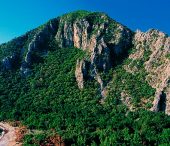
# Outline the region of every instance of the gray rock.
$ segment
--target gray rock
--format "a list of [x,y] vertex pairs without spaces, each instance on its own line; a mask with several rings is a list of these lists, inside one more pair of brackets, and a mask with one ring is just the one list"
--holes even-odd
[[84,85],[85,78],[87,78],[88,74],[88,62],[84,60],[79,60],[78,58],[76,66],[75,74],[79,89],[83,89]]
[[[133,34],[130,30],[120,24],[119,24],[115,22],[115,28],[110,28],[110,30],[109,30],[108,26],[110,22],[109,18],[105,14],[101,14],[100,18],[98,18],[104,21],[101,23],[92,24],[89,19],[84,18],[76,19],[75,21],[71,22],[64,18],[61,18],[59,24],[59,28],[55,37],[60,47],[73,47],[80,48],[90,53],[90,60],[88,60],[91,64],[89,69],[90,75],[87,75],[97,80],[102,88],[104,88],[103,85],[103,81],[102,81],[100,76],[99,71],[104,71],[104,72],[108,70],[113,66],[114,62],[114,55],[120,56],[123,52],[124,54],[124,49],[126,52],[130,46],[131,48]],[[77,67],[75,75],[76,76],[79,88],[83,88],[83,76],[82,69],[83,65],[81,61],[77,60]],[[110,36],[110,40],[109,41],[105,39],[109,32],[110,31],[113,36]],[[96,19],[95,15],[93,19]]]
[[[20,69],[21,73],[21,74],[25,76],[30,75],[31,71],[30,67],[32,64],[38,61],[38,58],[44,57],[44,51],[47,55],[48,53],[48,49],[46,48],[47,44],[48,41],[53,38],[56,31],[57,31],[58,19],[53,19],[47,24],[36,34],[35,35],[31,42],[30,42],[28,46],[28,50],[22,64]],[[36,53],[40,55],[39,57],[38,55],[36,61],[32,58],[34,58],[37,56],[33,55],[36,54]]]

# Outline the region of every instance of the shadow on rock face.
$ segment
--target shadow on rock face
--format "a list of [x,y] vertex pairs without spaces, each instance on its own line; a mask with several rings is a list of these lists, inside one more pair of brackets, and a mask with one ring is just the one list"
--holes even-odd
[[162,94],[160,96],[160,100],[158,104],[159,111],[165,111],[166,107],[166,95],[162,90]]

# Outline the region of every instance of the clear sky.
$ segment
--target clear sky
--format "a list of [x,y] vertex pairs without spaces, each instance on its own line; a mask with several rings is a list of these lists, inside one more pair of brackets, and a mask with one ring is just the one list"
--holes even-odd
[[169,34],[170,36],[170,0],[0,0],[0,43],[5,42],[13,38],[23,34],[28,31],[44,23],[50,19],[56,17],[65,13],[77,10],[85,10],[105,12],[114,19],[132,29],[133,30],[139,29],[143,31],[149,30],[147,29],[152,28],[158,29]]

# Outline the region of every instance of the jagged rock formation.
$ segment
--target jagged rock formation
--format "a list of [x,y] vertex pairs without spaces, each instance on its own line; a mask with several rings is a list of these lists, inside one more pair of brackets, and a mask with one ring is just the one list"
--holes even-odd
[[79,65],[77,63],[76,75],[79,87],[80,88],[84,87],[83,86],[83,81],[84,72],[91,72],[89,76],[96,79],[100,85],[101,86],[101,90],[103,90],[103,83],[100,76],[99,72],[104,70],[104,72],[108,70],[112,67],[114,63],[114,59],[115,55],[120,55],[126,51],[131,47],[133,32],[128,29],[122,25],[110,19],[107,15],[98,13],[94,14],[96,15],[89,14],[83,17],[81,17],[71,21],[67,21],[74,16],[67,15],[61,18],[59,24],[59,28],[56,37],[55,37],[60,47],[73,47],[80,48],[90,53],[90,59],[86,60],[90,65],[90,67],[84,68],[83,67],[83,71],[80,71],[80,66],[82,66],[82,61],[78,61]]
[[[165,112],[170,115],[170,89],[169,85],[170,75],[170,60],[168,56],[169,56],[170,52],[170,37],[169,37],[165,34],[164,33],[157,30],[152,29],[145,33],[138,31],[136,32],[134,38],[134,46],[136,50],[137,51],[128,57],[134,60],[139,60],[145,57],[146,59],[145,64],[144,62],[144,67],[148,75],[146,77],[147,82],[154,88],[156,89],[155,98],[154,102],[153,103],[153,108],[150,110],[156,111],[160,111],[160,106],[164,106],[162,105],[165,104]],[[137,71],[139,70],[134,68],[130,70],[133,72]]]
[[[44,55],[48,50],[48,41],[53,38],[56,32],[58,23],[57,24],[58,20],[57,18],[51,20],[46,24],[40,27],[35,30],[29,32],[21,37],[14,39],[12,42],[16,48],[15,48],[14,52],[18,52],[17,53],[13,53],[13,55],[5,57],[1,62],[5,69],[10,70],[16,67],[16,65],[21,67],[20,68],[21,74],[24,76],[28,76],[31,72],[31,68],[32,64],[38,62]],[[30,36],[31,38],[31,39],[29,38]]]
[[87,78],[88,74],[87,70],[88,66],[88,63],[84,60],[79,60],[78,58],[76,66],[75,75],[78,85],[79,88],[82,89],[83,89],[84,85],[85,78]]
[[[35,34],[33,38],[30,43],[29,43],[27,52],[26,53],[25,57],[23,61],[20,69],[22,74],[26,76],[28,76],[29,75],[31,71],[30,70],[30,66],[34,63],[36,62],[37,58],[43,56],[45,52],[46,54],[48,50],[47,42],[54,37],[54,35],[57,29],[57,19],[53,19],[47,24],[42,27],[37,34]],[[37,55],[36,53],[38,53],[38,57]]]

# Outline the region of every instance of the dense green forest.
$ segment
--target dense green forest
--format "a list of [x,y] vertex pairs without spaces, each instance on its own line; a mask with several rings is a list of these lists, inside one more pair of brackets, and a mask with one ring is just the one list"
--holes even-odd
[[[0,121],[7,120],[15,120],[20,121],[30,129],[38,129],[44,131],[42,134],[36,134],[26,135],[24,139],[24,146],[45,144],[45,139],[56,133],[62,136],[66,144],[78,146],[89,145],[95,146],[99,145],[103,146],[128,145],[140,146],[141,145],[161,145],[168,146],[170,141],[170,118],[162,112],[156,113],[141,109],[133,111],[129,111],[125,105],[121,104],[120,97],[120,90],[125,89],[133,95],[134,103],[139,103],[139,97],[143,96],[147,98],[153,95],[154,91],[142,78],[142,74],[133,75],[125,72],[122,64],[113,69],[108,76],[112,75],[113,84],[111,84],[112,89],[104,105],[99,102],[101,98],[98,89],[98,84],[93,80],[86,82],[85,87],[82,91],[78,89],[75,77],[75,66],[77,59],[85,56],[86,54],[82,51],[76,48],[63,48],[53,47],[41,64],[37,63],[32,67],[33,71],[32,75],[27,78],[22,78],[20,75],[18,69],[16,72],[10,71],[0,73],[0,110]],[[122,79],[127,81],[123,86],[121,83]],[[134,91],[134,86],[138,87],[136,91]],[[53,132],[49,131],[53,128]],[[105,76],[106,79],[109,78]]]

